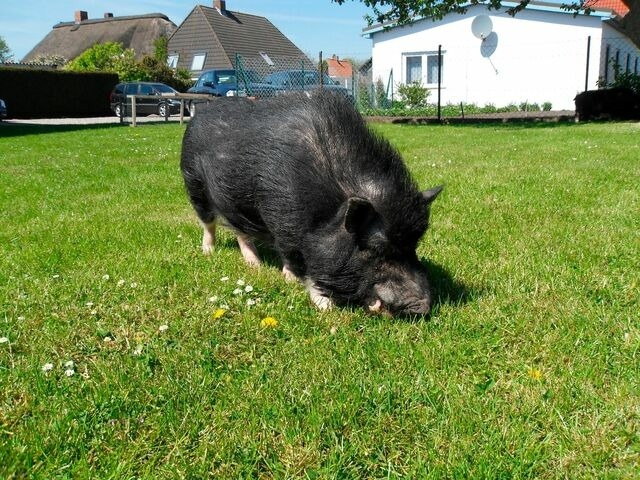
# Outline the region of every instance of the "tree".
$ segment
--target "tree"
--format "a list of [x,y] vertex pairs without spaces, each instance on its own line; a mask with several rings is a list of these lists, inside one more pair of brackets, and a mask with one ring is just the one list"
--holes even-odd
[[121,81],[128,81],[143,80],[143,72],[139,65],[135,59],[135,52],[131,49],[124,49],[122,44],[114,42],[105,42],[107,43],[97,44],[86,50],[79,56],[67,64],[65,68],[72,71],[97,71],[117,73]]
[[[502,7],[503,0],[382,0],[356,0],[373,9],[373,16],[367,15],[366,19],[370,25],[376,22],[404,24],[410,23],[414,17],[424,17],[436,19],[440,19],[449,13],[465,13],[469,6],[484,5],[489,9],[497,9]],[[589,13],[593,11],[588,6],[592,0],[574,0],[570,3],[561,4],[561,8],[568,11]],[[531,0],[520,0],[520,3],[507,9],[507,13],[514,15],[525,8]],[[342,4],[348,0],[331,0],[335,3]]]
[[5,62],[10,60],[13,56],[9,47],[4,38],[0,36],[0,62]]

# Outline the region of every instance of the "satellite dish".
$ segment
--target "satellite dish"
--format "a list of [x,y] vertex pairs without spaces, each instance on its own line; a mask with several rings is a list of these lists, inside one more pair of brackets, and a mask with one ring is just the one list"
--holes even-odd
[[482,40],[486,39],[492,32],[493,25],[490,17],[486,15],[479,15],[474,18],[471,27],[471,29],[474,36]]

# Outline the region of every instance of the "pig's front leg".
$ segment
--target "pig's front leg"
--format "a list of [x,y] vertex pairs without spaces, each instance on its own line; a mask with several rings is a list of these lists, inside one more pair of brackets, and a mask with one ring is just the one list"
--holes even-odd
[[237,237],[238,242],[242,255],[244,259],[247,264],[253,267],[258,267],[261,263],[260,258],[259,260],[258,252],[253,242],[249,236],[238,234]]
[[330,310],[334,305],[333,301],[328,297],[323,294],[315,285],[311,280],[307,280],[305,283],[310,296],[311,301],[315,304],[318,309],[323,311]]

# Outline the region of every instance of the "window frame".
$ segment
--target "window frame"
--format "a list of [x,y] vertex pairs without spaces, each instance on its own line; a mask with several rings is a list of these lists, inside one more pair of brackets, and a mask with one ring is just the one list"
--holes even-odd
[[204,53],[195,53],[193,56],[191,64],[191,70],[194,71],[200,71],[204,70],[204,68],[206,61],[207,56],[206,52]]

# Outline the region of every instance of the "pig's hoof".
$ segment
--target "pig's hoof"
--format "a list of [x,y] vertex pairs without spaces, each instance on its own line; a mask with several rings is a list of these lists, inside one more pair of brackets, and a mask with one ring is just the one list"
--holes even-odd
[[295,274],[291,271],[287,265],[283,265],[282,273],[284,277],[287,282],[293,282],[297,281],[297,278]]
[[318,309],[322,311],[326,311],[332,309],[333,305],[334,305],[331,299],[327,297],[320,295],[316,295],[318,296],[312,296],[311,299]]
[[202,247],[202,251],[205,256],[210,256],[213,251],[213,246],[211,245],[205,244],[203,243]]

